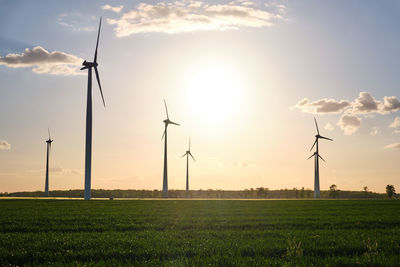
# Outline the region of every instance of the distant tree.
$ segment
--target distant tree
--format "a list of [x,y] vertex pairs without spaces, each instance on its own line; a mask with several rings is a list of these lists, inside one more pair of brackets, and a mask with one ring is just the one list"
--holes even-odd
[[305,189],[303,186],[300,191],[300,198],[305,198]]
[[296,199],[299,198],[299,191],[296,187],[294,188],[293,189],[295,193],[295,197]]
[[337,194],[338,194],[337,190],[337,186],[334,184],[330,186],[330,191],[329,195],[333,198],[336,198]]
[[388,197],[389,198],[391,199],[395,194],[395,189],[393,185],[387,185],[386,188],[386,193]]

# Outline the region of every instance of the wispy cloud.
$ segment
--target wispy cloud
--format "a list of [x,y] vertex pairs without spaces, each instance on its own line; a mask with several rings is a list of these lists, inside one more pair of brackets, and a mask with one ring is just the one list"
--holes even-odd
[[393,122],[389,125],[389,128],[399,128],[400,126],[400,117],[396,117]]
[[172,2],[160,2],[153,4],[141,3],[135,8],[122,14],[121,18],[115,19],[107,19],[108,23],[115,26],[115,32],[118,37],[122,37],[140,33],[156,32],[173,34],[178,33],[198,31],[223,30],[229,30],[238,29],[244,27],[251,27],[256,28],[272,26],[276,20],[281,20],[282,16],[281,11],[285,9],[282,7],[269,10],[258,8],[256,3],[252,1],[235,1],[225,4],[209,4],[205,2],[192,0],[179,0]]
[[380,128],[376,126],[375,126],[373,127],[372,127],[369,133],[371,136],[375,136],[379,134],[380,132]]
[[11,68],[19,68],[32,67],[32,71],[39,74],[69,75],[75,75],[82,74],[77,71],[79,66],[83,60],[76,56],[62,52],[57,51],[49,52],[41,46],[37,46],[32,49],[26,48],[25,51],[19,54],[11,53],[3,57],[0,57],[0,65],[4,65]]
[[337,124],[344,132],[345,135],[351,135],[355,133],[361,125],[361,119],[355,116],[351,115],[343,115]]
[[96,31],[96,27],[94,22],[97,18],[93,16],[86,16],[78,12],[73,12],[75,13],[63,13],[58,16],[57,20],[58,24],[72,31],[81,32]]
[[117,7],[115,7],[107,4],[100,7],[104,10],[108,10],[118,13],[120,13],[124,6],[122,5],[121,5]]
[[[55,175],[69,174],[76,175],[80,175],[81,173],[80,171],[72,169],[67,169],[60,167],[50,167],[49,170],[49,172],[54,174]],[[35,169],[33,170],[29,170],[26,172],[31,173],[41,173],[45,172],[45,169]]]
[[334,130],[334,126],[332,124],[328,123],[326,125],[325,123],[324,129],[328,130],[329,131],[333,131]]
[[339,113],[343,111],[345,109],[350,106],[350,102],[346,100],[342,100],[338,101],[333,99],[328,99],[326,98],[311,102],[307,99],[309,98],[305,98],[300,101],[294,106],[293,105],[292,109],[299,109],[304,112],[309,113],[315,114],[334,113]]
[[395,143],[387,145],[386,144],[385,148],[390,149],[400,149],[400,143]]
[[222,165],[226,166],[235,167],[256,167],[256,164],[252,163],[242,162],[226,162]]
[[11,144],[9,143],[5,140],[0,140],[0,150],[9,150],[11,148]]

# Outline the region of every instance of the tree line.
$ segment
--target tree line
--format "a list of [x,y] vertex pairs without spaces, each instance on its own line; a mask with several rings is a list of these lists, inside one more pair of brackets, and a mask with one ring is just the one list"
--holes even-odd
[[[203,198],[220,199],[313,199],[313,190],[304,187],[299,188],[272,190],[263,187],[240,190],[216,190],[212,189],[202,190],[192,190],[188,191],[182,190],[169,190],[169,198],[195,198],[199,199]],[[351,191],[341,190],[335,185],[331,185],[329,190],[325,191],[321,191],[321,199],[374,199],[397,198],[394,185],[386,185],[386,194],[372,192],[365,186],[362,191]],[[162,191],[158,190],[139,190],[129,189],[125,190],[117,189],[113,190],[97,189],[92,189],[92,198],[162,198]],[[82,198],[84,194],[84,190],[55,190],[50,192],[50,197]],[[0,193],[0,196],[7,197],[44,197],[44,191],[34,191],[32,192],[26,192]]]

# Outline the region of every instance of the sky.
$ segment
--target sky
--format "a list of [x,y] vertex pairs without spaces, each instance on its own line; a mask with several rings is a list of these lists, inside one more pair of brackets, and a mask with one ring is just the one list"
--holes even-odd
[[361,190],[365,186],[376,192],[384,192],[387,183],[399,188],[400,124],[400,48],[400,2],[359,0],[341,1],[247,1],[199,1],[189,0],[167,1],[55,1],[1,0],[0,8],[0,192],[44,190],[47,129],[50,129],[53,141],[50,159],[50,190],[84,189],[84,167],[87,70],[79,70],[84,59],[92,61],[100,15],[102,23],[98,54],[99,72],[106,105],[104,109],[97,84],[93,83],[93,128],[92,189],[162,189],[163,153],[163,121],[166,117],[163,100],[167,102],[170,119],[182,125],[168,127],[169,189],[185,189],[186,159],[181,157],[187,149],[190,136],[192,153],[196,160],[190,162],[190,189],[240,189],[263,187],[271,189],[313,187],[314,163],[308,159],[316,132],[313,116],[317,119],[321,134],[335,141],[320,140],[320,154],[327,161],[320,163],[320,190],[327,190],[334,183],[342,190]]

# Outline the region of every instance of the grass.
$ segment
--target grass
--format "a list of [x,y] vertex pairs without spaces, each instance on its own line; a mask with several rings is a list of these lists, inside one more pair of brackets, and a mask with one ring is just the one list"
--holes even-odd
[[151,266],[315,266],[398,266],[400,261],[400,201],[370,200],[323,200],[319,201],[301,200],[246,201],[240,200],[175,200],[161,201],[157,200],[97,201],[63,200],[10,200],[0,200],[0,265],[48,265]]

